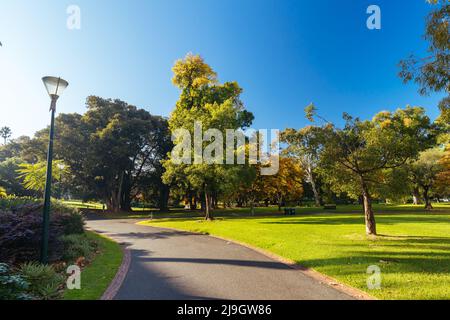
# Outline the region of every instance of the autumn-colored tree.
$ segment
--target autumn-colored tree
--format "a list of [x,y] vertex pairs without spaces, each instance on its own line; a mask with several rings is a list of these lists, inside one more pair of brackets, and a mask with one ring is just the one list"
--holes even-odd
[[263,182],[263,189],[269,197],[276,201],[280,212],[283,202],[298,202],[301,198],[303,194],[303,182],[304,173],[300,163],[294,159],[282,157],[279,160],[279,170],[276,175],[268,176],[262,176]]
[[251,167],[248,171],[248,176],[245,176],[241,183],[234,194],[235,199],[250,206],[252,214],[254,214],[254,208],[256,204],[262,201],[267,202],[277,203],[280,212],[283,203],[294,202],[299,202],[303,194],[303,183],[304,173],[300,163],[295,159],[284,157],[279,158],[279,170],[277,174],[266,176],[261,174],[261,164]]

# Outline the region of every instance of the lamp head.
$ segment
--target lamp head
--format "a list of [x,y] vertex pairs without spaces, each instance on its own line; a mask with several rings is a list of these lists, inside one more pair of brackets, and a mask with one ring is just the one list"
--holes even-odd
[[68,82],[58,77],[55,77],[47,76],[42,78],[42,80],[50,97],[53,99],[57,99],[69,85]]

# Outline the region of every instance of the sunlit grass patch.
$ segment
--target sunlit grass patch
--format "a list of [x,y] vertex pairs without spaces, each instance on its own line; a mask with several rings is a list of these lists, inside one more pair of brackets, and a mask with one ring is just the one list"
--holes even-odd
[[[363,215],[342,213],[328,214],[313,214],[290,217],[279,216],[261,217],[229,217],[211,222],[205,221],[197,218],[159,219],[144,222],[140,224],[158,227],[167,227],[213,235],[235,240],[261,248],[316,270],[382,299],[450,299],[450,211],[444,209],[436,214],[427,212],[408,212],[407,207],[399,212],[390,212],[376,215],[377,219],[379,236],[368,238],[365,234]],[[372,265],[377,265],[381,268],[382,282],[380,290],[368,290],[367,285],[367,268]]]

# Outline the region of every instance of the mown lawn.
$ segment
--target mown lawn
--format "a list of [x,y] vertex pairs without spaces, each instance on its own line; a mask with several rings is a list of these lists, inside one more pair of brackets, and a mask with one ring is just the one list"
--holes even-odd
[[[342,282],[365,291],[378,298],[385,299],[450,299],[450,206],[440,205],[435,213],[424,212],[420,207],[405,206],[386,208],[376,215],[379,235],[375,238],[366,238],[364,226],[364,219],[361,213],[344,213],[345,208],[339,208],[337,213],[327,213],[303,214],[293,217],[276,216],[256,217],[222,217],[210,223],[197,218],[157,219],[141,223],[157,227],[167,227],[214,235],[243,242],[266,250],[335,278]],[[380,266],[382,274],[381,290],[368,290],[367,285],[367,268],[372,265]]]
[[[93,202],[83,203],[77,199],[70,201],[62,201],[62,203],[70,207],[86,210],[97,214],[105,218],[111,219],[142,218],[181,218],[202,217],[203,213],[199,210],[193,210],[178,208],[172,208],[168,211],[160,212],[158,208],[132,208],[132,212],[110,213],[102,210],[102,204]],[[241,217],[246,216],[253,217],[279,216],[282,212],[278,211],[278,206],[270,206],[268,207],[256,207],[253,214],[250,208],[246,207],[240,208],[219,208],[214,211],[214,215],[220,217]],[[415,206],[411,204],[402,205],[394,204],[374,204],[373,206],[376,211],[380,213],[388,213],[392,212],[397,213],[401,212],[420,213],[424,211],[423,205]],[[336,210],[332,210],[327,212],[346,213],[359,213],[363,210],[361,205],[338,205]],[[324,213],[323,208],[311,207],[302,206],[304,207],[296,207],[297,214],[305,214]],[[434,212],[450,212],[450,203],[443,203],[439,204],[434,204],[435,209]]]
[[123,256],[122,250],[119,244],[107,238],[92,232],[87,232],[88,237],[96,240],[99,244],[99,249],[100,253],[96,256],[92,263],[82,270],[81,277],[81,290],[66,290],[63,297],[64,300],[99,300],[115,276],[121,264]]

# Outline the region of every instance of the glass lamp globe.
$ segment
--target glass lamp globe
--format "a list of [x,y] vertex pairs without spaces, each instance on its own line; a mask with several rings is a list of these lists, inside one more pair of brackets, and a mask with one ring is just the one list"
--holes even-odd
[[68,86],[69,85],[67,81],[57,77],[46,76],[48,77],[43,77],[42,80],[43,81],[48,93],[52,98],[55,97],[59,97]]

